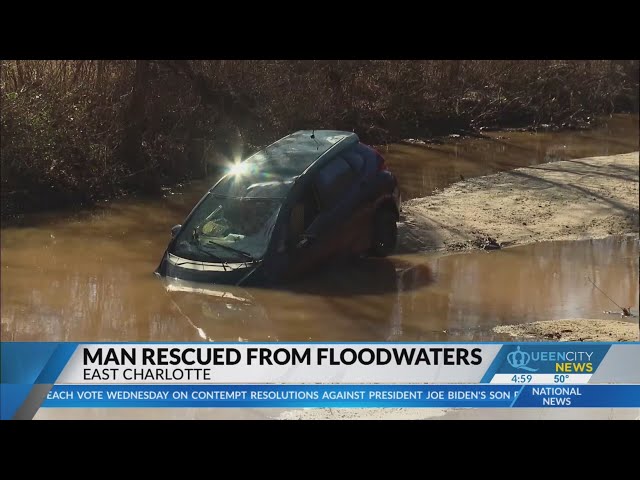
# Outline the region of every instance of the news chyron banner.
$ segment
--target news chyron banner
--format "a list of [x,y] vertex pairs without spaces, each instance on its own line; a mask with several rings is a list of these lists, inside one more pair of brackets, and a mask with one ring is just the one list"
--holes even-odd
[[31,419],[40,408],[198,408],[313,408],[405,407],[470,408],[640,408],[640,343],[555,343],[551,342],[497,343],[190,343],[162,344],[138,343],[36,343],[2,342],[1,347],[1,419]]

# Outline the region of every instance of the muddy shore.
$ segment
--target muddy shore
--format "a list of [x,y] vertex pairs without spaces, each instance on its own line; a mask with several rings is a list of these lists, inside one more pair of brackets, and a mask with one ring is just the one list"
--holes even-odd
[[628,317],[628,321],[596,319],[573,319],[541,321],[517,325],[502,325],[494,327],[494,332],[507,334],[518,339],[522,338],[546,341],[572,341],[607,342],[638,341],[640,337],[637,318]]
[[625,154],[560,161],[460,181],[432,196],[410,200],[403,205],[403,220],[400,226],[399,251],[406,252],[443,250],[455,251],[487,247],[504,247],[543,241],[600,238],[615,234],[637,233],[639,225],[638,197],[639,193],[639,152]]

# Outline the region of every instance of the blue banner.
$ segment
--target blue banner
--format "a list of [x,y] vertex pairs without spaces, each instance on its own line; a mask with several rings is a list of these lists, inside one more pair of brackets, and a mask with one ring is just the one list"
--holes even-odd
[[149,407],[186,408],[309,408],[313,407],[336,408],[373,408],[377,407],[434,408],[472,408],[567,407],[620,408],[640,408],[640,385],[576,385],[570,386],[516,385],[392,385],[168,385],[55,385],[41,407],[70,408],[132,408]]

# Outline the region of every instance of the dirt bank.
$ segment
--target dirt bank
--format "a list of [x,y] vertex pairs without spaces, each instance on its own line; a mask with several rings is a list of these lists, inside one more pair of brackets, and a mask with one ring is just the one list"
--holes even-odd
[[638,232],[639,220],[639,153],[634,153],[560,161],[461,181],[432,196],[410,200],[403,205],[403,221],[400,226],[400,251],[461,250],[482,247],[484,238],[491,237],[504,246],[551,240],[566,240],[603,237],[614,234]]
[[560,320],[541,321],[517,325],[502,325],[494,327],[494,332],[508,334],[518,339],[529,338],[540,340],[603,342],[638,341],[640,336],[637,319],[630,319],[635,321],[604,320],[596,319],[568,319]]

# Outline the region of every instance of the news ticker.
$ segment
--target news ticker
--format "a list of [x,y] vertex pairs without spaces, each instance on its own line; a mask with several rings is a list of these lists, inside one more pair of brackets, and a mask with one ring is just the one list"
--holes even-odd
[[482,408],[556,407],[640,408],[640,342],[622,343],[550,342],[496,343],[178,343],[38,343],[1,342],[1,418],[32,418],[39,408],[143,408],[166,407],[213,408],[323,408],[395,407]]

